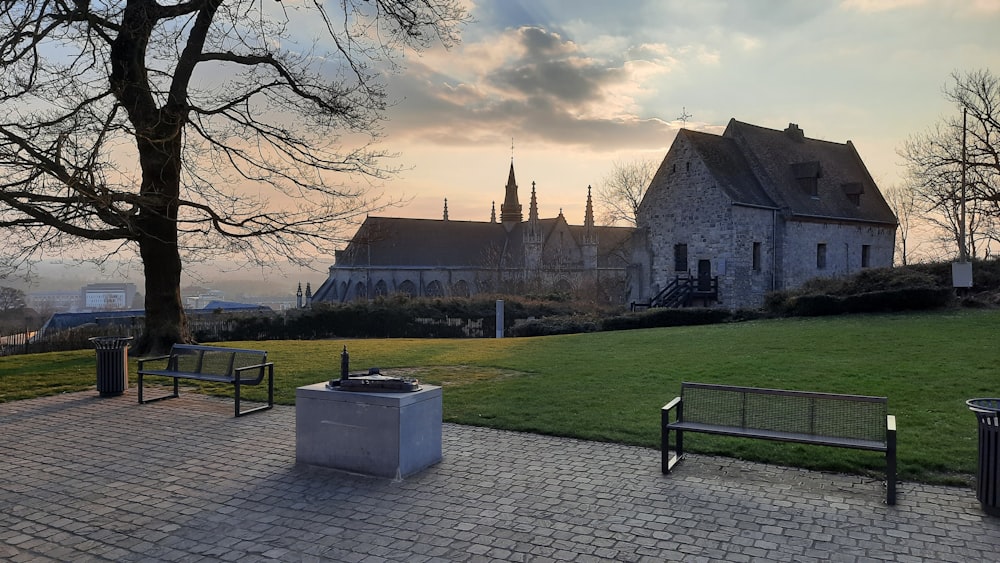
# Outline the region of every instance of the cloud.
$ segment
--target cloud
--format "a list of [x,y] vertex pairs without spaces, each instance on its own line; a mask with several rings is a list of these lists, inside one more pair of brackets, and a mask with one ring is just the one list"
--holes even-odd
[[655,77],[667,74],[679,64],[666,45],[649,43],[620,50],[615,57],[590,55],[580,44],[535,25],[506,30],[448,53],[435,53],[408,63],[406,73],[393,81],[393,93],[404,98],[391,117],[389,128],[393,135],[452,145],[481,142],[487,139],[517,137],[593,148],[663,145],[674,130],[663,120],[640,117],[636,97],[654,95],[648,84]]
[[904,8],[909,8],[925,4],[927,0],[844,0],[841,4],[842,9],[850,11],[856,11],[864,13],[873,13],[886,12]]

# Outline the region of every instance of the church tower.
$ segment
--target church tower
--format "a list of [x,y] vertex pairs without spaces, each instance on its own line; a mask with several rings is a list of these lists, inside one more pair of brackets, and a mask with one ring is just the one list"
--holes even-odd
[[597,232],[595,226],[591,192],[591,187],[588,185],[588,191],[584,223],[584,231],[582,243],[583,267],[587,270],[597,270],[598,247]]
[[515,180],[513,162],[511,162],[508,181],[506,187],[505,199],[501,206],[501,222],[509,233],[517,224],[521,223],[523,219],[522,212],[522,207],[518,200],[518,187]]

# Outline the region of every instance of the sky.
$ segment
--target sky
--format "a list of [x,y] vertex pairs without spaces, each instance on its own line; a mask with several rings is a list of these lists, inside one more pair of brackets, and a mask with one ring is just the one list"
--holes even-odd
[[615,2],[580,0],[474,0],[466,2],[474,21],[463,29],[461,45],[407,55],[402,72],[388,78],[389,94],[396,101],[388,113],[384,143],[405,171],[383,186],[386,196],[407,198],[408,204],[379,213],[388,216],[441,219],[446,197],[450,220],[487,221],[494,201],[498,216],[512,157],[525,215],[534,181],[541,217],[554,217],[562,210],[570,224],[582,224],[588,186],[599,187],[617,161],[662,160],[680,127],[721,134],[730,118],[778,130],[796,122],[808,137],[837,142],[852,141],[882,189],[900,183],[904,173],[897,152],[907,138],[958,112],[941,94],[954,74],[985,68],[1000,75],[1000,0],[698,0],[666,0]]

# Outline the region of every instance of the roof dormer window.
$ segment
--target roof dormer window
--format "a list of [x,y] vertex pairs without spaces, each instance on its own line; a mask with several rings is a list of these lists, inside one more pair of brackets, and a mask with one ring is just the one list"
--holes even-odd
[[842,184],[842,188],[845,194],[852,203],[856,206],[860,206],[860,198],[864,191],[864,187],[862,183],[858,182],[848,183]]
[[802,190],[807,194],[813,197],[818,197],[818,178],[822,177],[822,171],[819,161],[809,161],[811,162],[793,163],[791,166],[792,172]]

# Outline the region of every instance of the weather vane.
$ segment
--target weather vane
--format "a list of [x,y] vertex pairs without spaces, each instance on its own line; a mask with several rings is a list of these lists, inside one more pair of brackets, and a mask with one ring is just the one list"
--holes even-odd
[[514,138],[512,135],[511,150],[511,162],[513,162],[514,156]]
[[686,112],[686,107],[682,107],[682,114],[677,118],[686,126],[687,119],[694,116],[691,115]]

